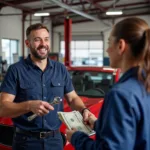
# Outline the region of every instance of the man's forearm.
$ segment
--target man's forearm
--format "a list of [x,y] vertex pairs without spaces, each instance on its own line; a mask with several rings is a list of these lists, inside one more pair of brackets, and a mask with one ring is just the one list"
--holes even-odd
[[17,103],[6,101],[4,102],[2,102],[4,103],[0,105],[0,117],[7,117],[14,118],[29,112],[30,111],[29,108],[29,103],[30,103],[29,101],[25,102]]
[[81,112],[83,109],[84,108],[86,107],[82,101],[79,97],[74,98],[71,102],[70,105],[70,106],[72,110],[77,110]]

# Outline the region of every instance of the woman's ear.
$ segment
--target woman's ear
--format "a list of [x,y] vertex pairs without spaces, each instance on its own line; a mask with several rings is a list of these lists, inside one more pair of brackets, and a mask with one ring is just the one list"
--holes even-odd
[[119,48],[118,46],[119,50],[119,55],[123,55],[124,51],[125,53],[126,47],[126,43],[124,39],[120,39],[119,42]]

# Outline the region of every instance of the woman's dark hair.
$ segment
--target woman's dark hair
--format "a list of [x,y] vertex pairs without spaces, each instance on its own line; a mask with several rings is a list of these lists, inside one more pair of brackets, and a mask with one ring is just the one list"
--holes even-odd
[[138,79],[142,81],[143,82],[145,86],[147,91],[150,92],[150,30],[148,24],[142,19],[134,17],[130,17],[132,18],[127,18],[117,23],[114,28],[112,34],[116,39],[116,41],[120,41],[118,40],[123,39],[130,45],[132,56],[136,58],[135,59],[139,60],[139,66],[138,75]]
[[33,24],[27,28],[26,32],[26,36],[29,40],[29,36],[32,30],[33,31],[34,30],[45,29],[49,32],[48,28],[44,25],[40,23],[35,23],[37,24]]

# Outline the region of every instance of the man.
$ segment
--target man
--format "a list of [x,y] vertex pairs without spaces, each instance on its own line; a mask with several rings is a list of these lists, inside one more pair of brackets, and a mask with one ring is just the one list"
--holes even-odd
[[[50,50],[50,44],[49,31],[44,25],[40,24],[34,24],[27,28],[26,34],[27,38],[25,42],[31,53],[27,59],[22,60],[17,63],[10,66],[8,70],[4,80],[1,86],[0,111],[0,117],[11,117],[13,121],[16,130],[15,131],[13,142],[13,150],[63,150],[63,143],[59,128],[61,124],[57,114],[58,111],[63,111],[63,103],[58,104],[53,106],[49,104],[58,96],[63,99],[64,95],[70,107],[74,110],[82,111],[85,121],[90,113],[85,107],[83,103],[74,90],[69,74],[66,69],[64,65],[56,61],[51,61],[48,57]],[[34,114],[39,115],[31,121],[28,121],[28,117]]]

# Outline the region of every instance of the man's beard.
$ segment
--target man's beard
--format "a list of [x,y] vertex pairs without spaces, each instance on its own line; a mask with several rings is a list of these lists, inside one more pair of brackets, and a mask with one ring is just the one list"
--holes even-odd
[[[36,58],[40,60],[42,60],[48,58],[50,51],[48,47],[44,46],[39,46],[37,49],[30,47],[31,54]],[[42,56],[39,54],[38,54],[37,50],[40,49],[41,49],[44,48],[47,50],[47,54],[43,56]]]

